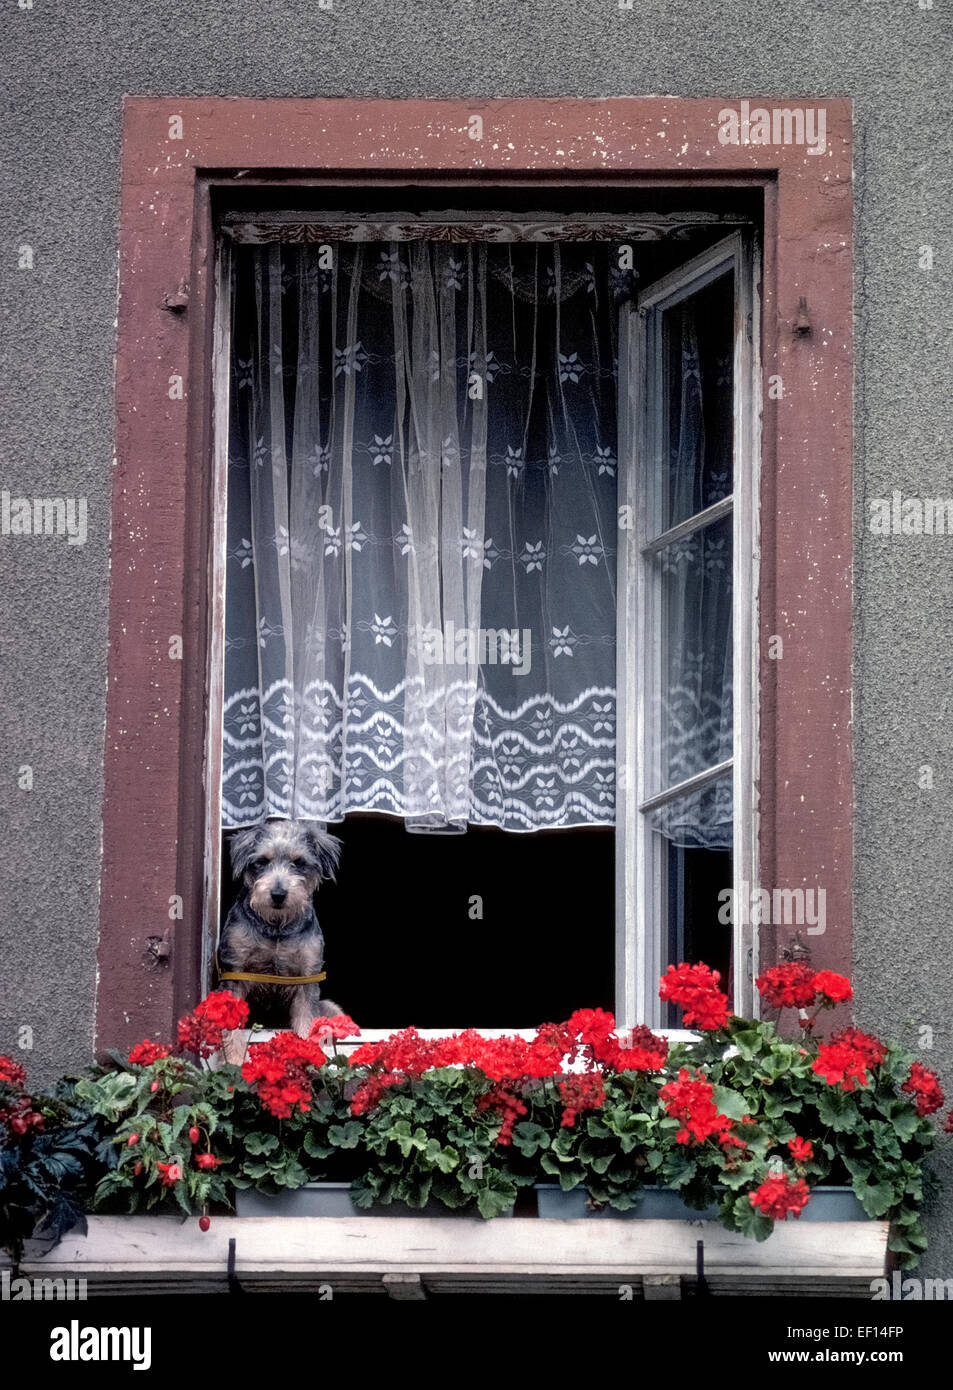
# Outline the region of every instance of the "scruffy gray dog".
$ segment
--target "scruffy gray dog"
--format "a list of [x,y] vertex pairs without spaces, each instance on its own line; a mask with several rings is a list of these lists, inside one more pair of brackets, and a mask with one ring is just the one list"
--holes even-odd
[[[228,914],[221,931],[218,952],[219,972],[224,986],[236,996],[248,1000],[253,1021],[287,1027],[305,1037],[315,1017],[336,1015],[343,1011],[333,1001],[321,999],[320,980],[307,978],[323,974],[324,940],[311,899],[321,883],[334,877],[340,856],[341,840],[304,820],[273,820],[234,833],[229,846],[234,877],[242,881],[244,891]],[[252,974],[273,977],[264,981],[241,978]],[[291,977],[286,985],[280,977]]]

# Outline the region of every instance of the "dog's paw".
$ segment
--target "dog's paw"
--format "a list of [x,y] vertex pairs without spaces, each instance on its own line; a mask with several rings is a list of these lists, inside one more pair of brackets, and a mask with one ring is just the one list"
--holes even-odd
[[316,1010],[316,1016],[325,1017],[331,1017],[341,1015],[345,1012],[342,1008],[333,1001],[321,999],[318,1003]]
[[230,1031],[223,1031],[223,1054],[225,1062],[234,1065],[241,1065],[245,1058],[249,1034],[248,1030],[237,1029]]

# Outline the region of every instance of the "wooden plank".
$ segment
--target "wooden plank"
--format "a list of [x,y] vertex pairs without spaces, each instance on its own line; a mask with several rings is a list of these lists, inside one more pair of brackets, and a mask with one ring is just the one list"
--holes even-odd
[[716,1223],[595,1219],[558,1221],[524,1218],[484,1222],[477,1219],[389,1218],[216,1218],[206,1234],[194,1223],[167,1217],[91,1217],[88,1238],[70,1235],[45,1258],[26,1253],[20,1272],[33,1276],[77,1275],[112,1284],[224,1282],[230,1236],[236,1239],[235,1271],[239,1281],[328,1282],[364,1275],[416,1275],[426,1283],[435,1276],[508,1279],[602,1278],[623,1283],[646,1277],[672,1275],[695,1279],[697,1240],[704,1240],[706,1278],[760,1288],[783,1280],[868,1283],[885,1269],[887,1223],[787,1223],[762,1244],[729,1232]]

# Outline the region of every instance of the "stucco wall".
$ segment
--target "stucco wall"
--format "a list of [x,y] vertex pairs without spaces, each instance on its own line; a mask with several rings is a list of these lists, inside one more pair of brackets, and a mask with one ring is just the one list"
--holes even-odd
[[[82,8],[66,0],[5,1],[0,17],[5,118],[0,133],[0,280],[6,318],[2,331],[0,485],[18,492],[88,499],[88,538],[82,547],[51,538],[0,538],[3,854],[0,1039],[32,1027],[35,1050],[24,1057],[39,1081],[88,1056],[93,1012],[105,692],[120,103],[122,94],[392,96],[684,94],[850,96],[856,105],[856,712],[857,797],[855,979],[861,1024],[932,1047],[925,1059],[952,1080],[953,761],[949,753],[953,665],[953,541],[934,537],[875,537],[864,526],[868,497],[952,495],[950,410],[951,96],[948,76],[953,39],[949,0],[776,0],[636,1],[630,13],[613,0],[490,3],[336,0],[330,13],[311,0],[100,3]],[[931,1224],[930,1272],[947,1275],[953,1268],[953,1191]],[[34,269],[17,269],[21,245],[33,247]],[[934,269],[917,267],[923,245],[933,246]],[[33,790],[18,787],[23,765],[32,768]]]

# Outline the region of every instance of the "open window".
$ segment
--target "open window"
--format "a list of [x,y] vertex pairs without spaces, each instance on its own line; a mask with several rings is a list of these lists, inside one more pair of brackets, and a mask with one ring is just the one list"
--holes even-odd
[[322,887],[317,906],[328,943],[329,992],[366,1026],[525,1028],[584,1004],[614,1009],[621,1025],[662,1024],[654,983],[670,959],[704,959],[724,971],[740,1004],[751,979],[751,944],[727,925],[723,891],[754,880],[756,370],[755,239],[746,224],[726,238],[723,220],[683,218],[679,237],[647,233],[648,222],[515,216],[508,220],[323,216],[230,219],[220,250],[216,430],[226,507],[217,518],[216,596],[222,639],[213,648],[210,760],[209,940],[231,896],[223,831],[274,815],[323,821],[345,841],[339,884]]

